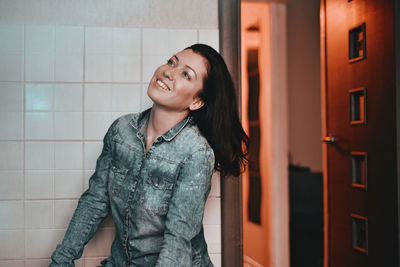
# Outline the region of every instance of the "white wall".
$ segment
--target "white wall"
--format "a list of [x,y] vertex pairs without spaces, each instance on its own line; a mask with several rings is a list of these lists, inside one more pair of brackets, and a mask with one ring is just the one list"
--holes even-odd
[[320,45],[319,8],[320,0],[291,0],[287,5],[287,29],[288,65],[288,85],[289,107],[289,149],[292,156],[292,163],[309,167],[313,171],[318,172],[322,172],[322,151],[321,136],[322,132],[321,119],[320,69]]
[[[171,54],[193,43],[200,42],[209,43],[218,49],[217,0],[196,0],[110,1],[100,0],[92,1],[64,0],[8,1],[0,0],[0,230],[0,266],[46,266],[57,243],[61,241],[80,195],[86,188],[102,146],[102,139],[111,122],[120,115],[142,110],[150,105],[146,92],[148,82],[156,66],[167,60]],[[221,234],[219,177],[214,177],[212,192],[207,203],[204,221],[206,237],[213,262],[217,266],[221,266]],[[77,266],[95,266],[108,255],[114,232],[112,220],[108,219],[86,248],[82,259],[78,261]]]

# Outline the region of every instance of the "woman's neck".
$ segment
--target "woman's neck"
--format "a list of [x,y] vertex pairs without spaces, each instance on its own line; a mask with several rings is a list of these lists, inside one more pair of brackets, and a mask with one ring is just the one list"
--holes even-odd
[[165,109],[154,104],[151,110],[147,127],[146,132],[146,153],[153,143],[156,138],[172,128],[184,119],[189,113],[188,109],[180,112],[178,111],[173,111]]

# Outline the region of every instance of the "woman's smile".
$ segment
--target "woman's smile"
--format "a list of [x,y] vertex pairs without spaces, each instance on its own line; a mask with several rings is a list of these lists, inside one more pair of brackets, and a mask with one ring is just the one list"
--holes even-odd
[[171,90],[164,82],[159,79],[157,79],[156,82],[158,86],[162,88],[162,89],[167,91],[171,91]]

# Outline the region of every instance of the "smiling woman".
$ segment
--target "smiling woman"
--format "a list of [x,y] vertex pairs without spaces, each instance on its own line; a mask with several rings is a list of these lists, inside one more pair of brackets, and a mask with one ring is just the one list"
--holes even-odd
[[148,94],[153,102],[152,108],[140,113],[124,115],[113,122],[103,139],[104,147],[97,161],[95,173],[91,176],[89,188],[82,194],[63,241],[53,253],[51,266],[74,266],[74,260],[81,257],[84,247],[97,230],[102,221],[111,210],[116,229],[116,233],[110,256],[101,263],[105,266],[213,266],[209,257],[203,231],[202,221],[205,203],[210,190],[212,173],[216,170],[225,175],[231,174],[238,175],[243,167],[246,156],[248,139],[239,121],[232,80],[222,57],[211,47],[201,44],[197,44],[177,53],[163,65],[156,69],[148,87]]
[[204,102],[198,95],[203,86],[203,81],[207,74],[206,63],[205,58],[189,49],[187,49],[178,53],[168,60],[167,63],[157,68],[150,82],[148,89],[148,94],[154,104],[153,109],[157,108],[174,111],[184,116],[181,119],[187,116],[189,111],[193,111],[202,107]]

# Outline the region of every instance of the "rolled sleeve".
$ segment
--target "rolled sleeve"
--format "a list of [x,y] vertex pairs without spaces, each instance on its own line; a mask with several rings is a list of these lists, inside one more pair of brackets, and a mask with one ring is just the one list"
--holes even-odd
[[81,258],[84,247],[96,232],[101,222],[107,215],[110,207],[107,186],[108,172],[112,157],[112,151],[111,140],[116,120],[108,130],[103,140],[103,148],[101,153],[96,162],[96,168],[94,174],[90,177],[89,184],[89,188],[84,192],[80,198],[76,209],[69,224],[67,231],[61,244],[57,245],[56,249],[51,256],[52,260],[51,267],[56,266],[74,266],[74,260]]
[[170,202],[165,224],[164,238],[161,250],[156,266],[163,267],[192,266],[192,255],[191,240],[201,231],[204,208],[211,186],[211,178],[214,167],[214,155],[211,148],[203,148],[190,155],[185,161],[175,186]]

